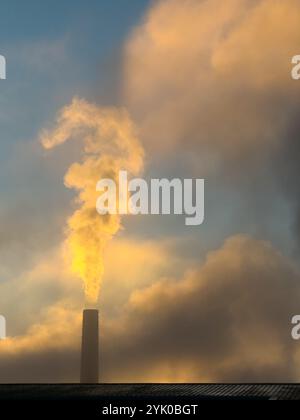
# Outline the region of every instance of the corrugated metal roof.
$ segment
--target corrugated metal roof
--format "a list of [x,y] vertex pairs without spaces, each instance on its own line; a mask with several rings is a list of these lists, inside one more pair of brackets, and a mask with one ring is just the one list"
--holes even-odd
[[246,398],[289,400],[300,400],[300,385],[280,384],[108,384],[88,385],[72,384],[56,385],[0,385],[0,399],[24,399],[28,398],[47,399],[94,399],[114,397],[129,397],[172,398],[176,396],[180,397],[206,399],[232,399]]

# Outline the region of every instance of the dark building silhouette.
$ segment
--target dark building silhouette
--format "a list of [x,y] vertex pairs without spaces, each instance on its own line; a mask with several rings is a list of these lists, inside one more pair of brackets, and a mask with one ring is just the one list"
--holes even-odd
[[0,400],[47,400],[51,401],[56,400],[89,400],[101,402],[104,404],[114,404],[119,405],[121,400],[125,404],[131,404],[135,401],[137,402],[146,401],[150,404],[162,404],[179,401],[185,401],[185,404],[198,404],[203,400],[300,400],[300,384],[239,384],[101,384],[85,386],[70,384],[49,385],[45,384],[13,385],[0,385]]
[[94,383],[98,383],[99,379],[99,328],[98,321],[99,317],[98,310],[94,309],[87,309],[83,311],[82,337],[81,360],[81,365],[80,382],[90,384]]

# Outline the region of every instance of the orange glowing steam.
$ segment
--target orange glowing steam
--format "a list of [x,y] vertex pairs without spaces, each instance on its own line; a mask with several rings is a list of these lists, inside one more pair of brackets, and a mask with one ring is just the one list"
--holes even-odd
[[71,104],[65,107],[60,111],[54,129],[41,132],[41,142],[45,149],[51,149],[69,140],[82,139],[84,147],[82,162],[72,163],[65,176],[65,186],[77,190],[76,202],[78,206],[75,212],[68,218],[66,243],[70,252],[72,269],[83,280],[85,293],[87,301],[94,303],[98,298],[103,271],[103,250],[107,243],[121,227],[120,215],[99,215],[96,210],[96,203],[99,193],[96,192],[96,185],[100,178],[112,178],[118,185],[118,175],[120,170],[126,170],[133,175],[138,175],[142,172],[144,154],[143,149],[136,135],[135,127],[125,109],[103,108],[82,99],[74,98]]

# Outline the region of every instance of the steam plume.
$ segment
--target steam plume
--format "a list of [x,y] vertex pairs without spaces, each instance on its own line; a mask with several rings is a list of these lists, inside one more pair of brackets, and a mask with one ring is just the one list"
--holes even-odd
[[75,189],[77,193],[76,202],[78,206],[74,213],[69,217],[66,241],[70,252],[73,270],[83,280],[85,293],[87,301],[92,303],[96,301],[99,293],[100,285],[103,274],[103,251],[106,244],[121,227],[120,215],[108,215],[100,216],[96,210],[96,203],[99,193],[96,192],[96,185],[99,179],[104,178],[114,179],[117,185],[119,171],[123,169],[136,176],[143,170],[143,149],[136,135],[135,127],[125,109],[103,108],[79,98],[74,98],[71,104],[65,107],[60,111],[54,129],[41,132],[41,142],[45,149],[51,149],[70,140],[82,139],[84,146],[82,161],[73,163],[68,170],[64,180],[66,187]]

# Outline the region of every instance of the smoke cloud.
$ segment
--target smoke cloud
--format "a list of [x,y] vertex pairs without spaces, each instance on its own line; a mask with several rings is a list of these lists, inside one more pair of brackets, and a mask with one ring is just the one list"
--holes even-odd
[[[254,240],[244,234],[229,238],[217,251],[209,253],[204,263],[197,268],[189,271],[180,279],[170,278],[161,278],[151,285],[133,291],[127,303],[123,304],[117,317],[101,317],[101,382],[197,382],[220,381],[256,382],[277,381],[299,381],[299,363],[300,359],[299,344],[291,339],[291,317],[298,312],[300,295],[300,274],[290,261],[275,250],[269,242]],[[79,347],[81,311],[69,302],[61,301],[46,311],[39,324],[32,325],[25,336],[16,337],[0,343],[0,377],[2,382],[77,382],[79,371]]]
[[291,59],[299,49],[300,35],[299,27],[300,13],[300,0],[290,0],[282,2],[276,0],[230,0],[223,2],[216,0],[164,0],[154,4],[141,24],[133,32],[125,50],[124,94],[129,108],[141,126],[141,134],[147,149],[155,154],[180,153],[195,157],[197,169],[210,175],[222,170],[222,175],[256,173],[258,167],[264,166],[284,141],[286,130],[299,107],[299,87],[291,77]]
[[[242,223],[247,229],[249,218],[261,237],[271,232],[268,238],[274,240],[274,232],[280,230],[283,222],[287,227],[281,238],[281,244],[289,235],[289,248],[296,237],[299,243],[300,232],[300,209],[298,184],[295,180],[299,177],[299,140],[300,84],[291,78],[291,58],[299,52],[300,38],[300,0],[229,0],[221,3],[217,0],[164,0],[155,3],[139,26],[133,31],[125,49],[124,95],[131,113],[141,125],[141,136],[147,151],[161,159],[164,165],[171,161],[170,156],[180,156],[180,164],[194,175],[206,178],[212,183],[235,192],[236,202],[246,203],[246,216]],[[243,212],[237,203],[234,220],[240,220]],[[272,227],[265,228],[273,216]],[[295,221],[290,220],[292,212]]]
[[65,176],[65,186],[77,190],[76,202],[77,208],[67,223],[67,245],[71,255],[73,271],[83,280],[86,297],[89,302],[96,302],[99,292],[100,284],[103,273],[103,251],[107,243],[117,232],[121,226],[120,216],[116,215],[109,215],[100,216],[96,210],[97,195],[96,190],[97,181],[102,178],[109,178],[118,181],[118,174],[121,169],[126,170],[133,175],[137,175],[143,170],[143,149],[139,142],[133,123],[125,110],[102,108],[89,103],[82,99],[75,98],[70,105],[65,107],[60,111],[55,127],[49,131],[44,131],[41,135],[42,145],[47,149],[51,149],[69,140],[82,140],[84,145],[82,162],[72,164]]
[[275,250],[269,242],[255,240],[245,235],[238,235],[227,239],[224,245],[217,250],[208,254],[205,262],[196,269],[186,273],[181,280],[170,279],[158,281],[146,289],[133,292],[120,320],[108,323],[104,332],[104,380],[111,381],[187,382],[226,381],[297,381],[299,377],[299,344],[291,339],[291,318],[294,313],[298,313],[300,294],[300,277],[299,272],[290,261]]

